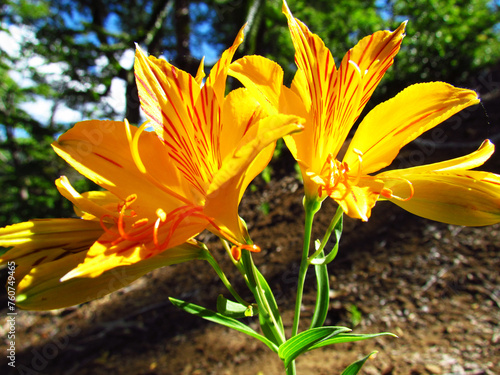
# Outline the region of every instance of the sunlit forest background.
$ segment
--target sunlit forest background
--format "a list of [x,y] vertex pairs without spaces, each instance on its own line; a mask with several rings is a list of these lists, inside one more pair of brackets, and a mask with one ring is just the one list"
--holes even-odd
[[[280,0],[0,0],[0,227],[34,218],[73,217],[73,206],[58,194],[53,181],[65,174],[79,192],[99,188],[78,174],[53,152],[50,143],[78,121],[93,119],[128,120],[135,125],[143,122],[133,70],[135,44],[154,56],[161,56],[194,75],[204,55],[207,75],[223,51],[231,45],[239,29],[246,23],[245,40],[234,58],[257,53],[278,62],[285,71],[285,84],[290,85],[295,72],[294,51]],[[380,350],[378,357],[365,367],[368,375],[396,374],[489,375],[500,374],[500,289],[499,224],[482,228],[463,228],[415,217],[393,205],[380,203],[368,223],[346,218],[339,256],[330,266],[330,300],[327,324],[352,326],[362,332],[396,332],[401,339],[379,340],[304,354],[297,364],[301,374],[334,374],[355,360],[357,354]],[[281,359],[253,339],[177,310],[166,297],[171,295],[213,309],[222,287],[209,265],[201,262],[179,264],[152,272],[118,292],[80,306],[53,311],[21,312],[16,316],[16,344],[17,368],[7,367],[5,354],[0,357],[0,373],[93,374],[206,374],[271,375],[283,373]],[[407,19],[406,35],[398,55],[365,109],[364,113],[413,83],[441,81],[478,91],[484,104],[463,111],[441,126],[445,135],[433,144],[427,133],[403,149],[400,163],[435,162],[473,152],[485,138],[500,142],[500,0],[287,0],[291,11],[327,44],[338,65],[345,53],[363,37],[382,29],[394,30]],[[263,249],[254,259],[273,289],[286,326],[291,328],[302,237],[303,193],[293,158],[280,140],[271,163],[247,190],[240,207],[253,239]],[[214,236],[204,231],[199,237],[206,243],[238,288],[244,283]],[[311,318],[317,288],[311,277],[306,285],[303,317]],[[314,226],[325,230],[334,212],[333,202],[326,200]],[[499,150],[482,169],[500,173]],[[0,289],[0,315],[7,317],[7,293]],[[0,352],[5,353],[7,319],[0,327]],[[0,284],[5,284],[7,270],[0,269]]]
[[[291,81],[294,72],[293,49],[279,0],[213,0],[201,1],[179,0],[136,0],[128,2],[113,0],[8,0],[0,6],[0,188],[0,226],[36,217],[64,217],[72,214],[71,206],[55,191],[54,181],[60,174],[70,174],[80,192],[92,188],[88,182],[75,176],[51,149],[50,143],[75,122],[86,119],[127,119],[132,123],[142,122],[133,71],[133,56],[136,43],[153,55],[162,56],[187,71],[195,73],[201,58],[206,55],[205,64],[207,73],[223,50],[231,44],[240,27],[247,22],[245,41],[237,54],[261,54],[278,62],[284,69],[287,82]],[[362,37],[381,29],[395,29],[403,20],[408,20],[407,35],[394,64],[376,91],[371,103],[379,103],[412,83],[437,80],[475,89],[488,84],[494,85],[491,80],[481,79],[497,69],[500,57],[500,21],[499,2],[488,0],[455,1],[443,0],[319,0],[314,1],[290,0],[289,4],[293,12],[324,40],[338,62],[346,51]],[[280,163],[278,156],[272,163]]]

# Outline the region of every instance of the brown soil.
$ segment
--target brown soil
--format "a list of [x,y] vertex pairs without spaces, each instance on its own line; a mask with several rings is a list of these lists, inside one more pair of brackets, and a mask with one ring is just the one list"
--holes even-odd
[[[297,364],[298,374],[338,374],[350,363],[375,349],[380,353],[365,365],[363,374],[418,374],[489,375],[500,374],[500,284],[499,225],[482,228],[466,228],[433,222],[413,216],[390,204],[381,202],[376,207],[368,224],[346,218],[339,257],[329,266],[332,298],[326,324],[353,326],[352,306],[361,311],[361,320],[353,332],[373,333],[390,330],[400,338],[384,337],[358,343],[340,345],[314,351],[299,357]],[[284,373],[281,361],[265,345],[244,335],[188,315],[172,306],[166,297],[171,296],[214,309],[217,295],[226,291],[207,263],[194,262],[156,270],[123,289],[101,299],[76,307],[46,312],[19,312],[16,321],[16,369],[7,366],[7,322],[3,318],[0,364],[3,374],[214,374],[271,375]],[[292,325],[295,284],[300,258],[303,228],[302,187],[294,177],[278,177],[270,183],[256,182],[257,191],[246,195],[241,207],[241,214],[247,221],[252,238],[263,250],[254,256],[254,260],[273,288],[287,329]],[[491,125],[485,130],[484,112],[480,109],[460,115],[443,127],[448,132],[444,141],[426,136],[433,144],[418,143],[404,149],[399,164],[439,160],[472,151],[486,136],[499,136],[498,96],[488,110]],[[207,243],[237,289],[246,297],[244,285],[214,237],[206,232],[200,237]],[[303,312],[303,329],[314,306],[315,283],[311,272],[307,281]],[[315,222],[315,236],[321,236],[334,212],[334,204],[326,201]],[[500,173],[500,158],[498,154],[486,168]],[[5,318],[7,301],[3,294],[0,313]],[[255,320],[247,320],[253,328],[258,329]],[[478,120],[471,123],[469,114]],[[451,134],[446,127],[453,126]]]

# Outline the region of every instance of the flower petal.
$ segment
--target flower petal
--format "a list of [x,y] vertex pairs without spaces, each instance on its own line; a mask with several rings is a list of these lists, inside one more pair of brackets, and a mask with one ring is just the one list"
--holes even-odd
[[[113,194],[107,191],[91,191],[80,194],[87,202],[91,202],[95,204],[106,211],[100,211],[102,212],[106,212],[109,214],[116,213],[118,205],[122,203],[120,199]],[[85,220],[94,220],[99,221],[102,215],[100,216],[95,216],[95,211],[94,213],[88,212],[83,209],[75,205],[74,208],[75,214]],[[59,183],[58,189],[61,193],[61,190],[68,190],[69,182],[64,175],[60,179],[56,180],[56,186],[59,180]],[[60,181],[64,179],[65,180],[62,184]],[[70,190],[71,189],[75,190],[71,186]],[[67,185],[64,188],[63,185]]]
[[281,91],[283,84],[283,70],[278,64],[268,59],[261,56],[247,56],[237,60],[230,65],[229,74],[240,81],[243,85],[253,93],[255,97],[262,98],[258,100],[265,106],[267,103],[268,108],[266,108],[269,113],[275,113],[279,107],[279,103]]
[[489,140],[485,140],[477,150],[465,156],[460,157],[436,163],[429,164],[403,169],[399,169],[391,170],[378,174],[377,177],[384,177],[397,176],[430,172],[441,172],[459,170],[466,170],[478,167],[485,163],[491,156],[494,152],[495,147]]
[[204,250],[194,243],[187,243],[128,266],[118,267],[109,270],[96,277],[73,278],[65,281],[59,281],[63,276],[77,266],[85,256],[85,251],[33,267],[29,273],[20,280],[17,291],[17,306],[23,309],[34,310],[46,310],[66,307],[86,302],[106,295],[116,290],[123,288],[143,275],[157,268],[196,259],[203,259]]
[[294,18],[285,1],[284,0],[282,10],[288,20],[288,24],[295,50],[295,60],[298,67],[304,74],[309,87],[302,87],[312,99],[312,103],[318,109],[320,108],[328,90],[328,87],[336,75],[336,70],[335,63],[330,51],[325,47],[324,43],[318,35],[311,33],[307,26],[298,19]]
[[380,81],[389,67],[393,64],[393,60],[395,56],[399,51],[403,39],[405,35],[406,22],[404,22],[394,31],[378,31],[371,35],[364,38],[346,54],[338,71],[349,68],[349,61],[355,63],[361,72],[362,77],[359,88],[362,92],[362,95],[357,112],[354,118],[357,119]]
[[239,31],[231,47],[224,51],[221,57],[213,67],[210,72],[205,85],[207,88],[211,88],[214,92],[217,99],[221,104],[224,99],[226,88],[226,80],[230,64],[239,45],[243,42],[244,36],[243,32],[246,26],[245,24]]
[[[410,200],[403,201],[391,198],[391,201],[405,210],[422,217],[454,225],[479,226],[490,225],[500,222],[500,176],[492,173],[478,171],[460,170],[447,170],[449,171],[429,172],[413,174],[409,172],[401,176],[411,182],[414,192]],[[386,184],[396,196],[408,194],[408,184],[404,181],[393,180],[391,184]]]
[[[176,137],[188,138],[193,136],[193,128],[186,122],[195,116],[194,110],[195,104],[200,94],[201,89],[199,83],[188,73],[177,68],[165,60],[151,56],[147,57],[141,48],[137,45],[134,67],[141,107],[160,138],[172,144]],[[175,129],[179,134],[173,134],[171,129]]]
[[328,154],[337,154],[356,118],[362,93],[358,88],[361,82],[362,73],[355,63],[346,58],[340,70],[336,70],[335,63],[330,51],[326,47],[320,37],[310,32],[307,26],[293,16],[284,1],[283,6],[283,12],[287,17],[289,27],[296,53],[295,60],[299,69],[292,84],[292,91],[296,92],[302,99],[311,116],[306,122],[305,127],[313,129],[312,139],[310,137],[308,149],[313,153],[313,162],[312,169],[319,172],[323,161]]
[[160,253],[168,252],[173,248],[182,244],[205,229],[208,224],[204,217],[191,216],[187,215],[186,217],[179,217],[180,221],[175,218],[161,227],[156,236],[153,233],[153,228],[147,228],[143,230],[138,230],[134,233],[130,228],[127,228],[130,239],[123,238],[120,229],[117,224],[109,228],[90,248],[86,254],[84,261],[68,273],[63,276],[62,281],[66,281],[75,277],[96,277],[109,270],[122,266],[131,266],[143,260],[148,259]]
[[66,178],[61,178],[55,182],[60,192],[76,206],[102,220],[102,224],[98,224],[105,233],[91,246],[82,264],[65,277],[91,276],[95,277],[109,269],[125,265],[130,265],[185,242],[205,229],[209,223],[201,213],[201,207],[189,206],[180,207],[168,213],[161,210],[156,210],[152,212],[141,210],[140,206],[136,205],[135,199],[128,201],[125,208],[123,203],[119,206],[115,206],[115,211],[105,211],[93,201],[77,193]]
[[215,176],[208,192],[204,213],[215,219],[216,223],[236,240],[241,243],[246,243],[242,236],[238,213],[238,205],[245,190],[250,182],[268,163],[272,155],[272,151],[266,150],[263,158],[260,154],[265,148],[271,145],[278,139],[293,132],[301,130],[300,119],[295,116],[279,115],[272,115],[261,120],[249,128],[240,142],[234,149],[234,153],[230,158],[226,158],[221,168]]
[[342,208],[345,214],[352,218],[360,219],[367,222],[371,214],[371,210],[375,204],[378,198],[383,185],[381,182],[373,181],[369,184],[365,185],[362,183],[350,187],[343,196],[336,199],[333,197]]
[[189,74],[175,67],[163,59],[158,59],[152,56],[146,57],[140,48],[137,48],[135,64],[134,66],[141,106],[146,115],[165,147],[164,151],[170,155],[172,161],[200,194],[204,195],[206,187],[205,181],[209,180],[215,169],[212,150],[211,137],[214,133],[213,129],[218,123],[219,104],[212,89],[207,91],[206,84],[202,89],[196,80]]
[[233,153],[244,136],[246,132],[261,119],[267,116],[267,113],[260,104],[261,103],[252,93],[249,89],[244,88],[240,88],[230,92],[225,99],[221,114],[222,124],[220,135],[220,140],[219,151],[222,164],[227,157],[232,157]]
[[243,40],[243,27],[238,34],[232,46],[224,52],[219,60],[212,69],[204,86],[200,89],[196,80],[188,74],[176,68],[164,60],[157,59],[153,57],[147,58],[141,50],[137,49],[135,69],[140,100],[142,108],[152,123],[159,137],[163,143],[173,163],[201,196],[205,196],[209,184],[220,165],[221,161],[218,146],[220,142],[221,123],[220,114],[224,99],[228,69],[235,52]]
[[6,251],[0,258],[0,264],[12,261],[16,262],[16,279],[19,279],[28,273],[32,267],[46,263],[75,254],[83,250],[87,250],[91,245],[104,232],[99,223],[80,219],[72,219],[34,219],[29,221],[0,228],[0,246],[13,248]]
[[363,119],[350,144],[344,159],[351,168],[358,162],[361,154],[363,173],[372,173],[390,164],[394,159],[402,147],[426,131],[437,125],[461,110],[480,101],[474,91],[457,88],[443,82],[432,82],[413,85],[407,88],[391,99],[378,105]]
[[78,171],[122,200],[133,194],[137,195],[136,206],[153,214],[160,206],[166,213],[184,204],[188,204],[194,199],[191,192],[192,188],[183,180],[166,153],[164,146],[152,132],[143,132],[140,136],[136,151],[145,167],[145,172],[141,171],[134,160],[130,146],[131,142],[129,138],[134,136],[137,131],[136,127],[127,125],[122,122],[92,120],[78,123],[72,128],[59,137],[58,141],[52,144],[55,151]]

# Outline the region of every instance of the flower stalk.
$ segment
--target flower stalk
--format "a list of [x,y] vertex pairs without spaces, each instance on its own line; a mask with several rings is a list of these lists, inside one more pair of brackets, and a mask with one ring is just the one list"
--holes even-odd
[[292,337],[297,335],[299,329],[300,317],[305,280],[309,264],[308,260],[309,254],[313,223],[315,214],[319,211],[322,204],[315,199],[311,199],[306,196],[304,200],[305,217],[304,232],[303,247],[301,260],[298,277],[294,316],[292,328]]

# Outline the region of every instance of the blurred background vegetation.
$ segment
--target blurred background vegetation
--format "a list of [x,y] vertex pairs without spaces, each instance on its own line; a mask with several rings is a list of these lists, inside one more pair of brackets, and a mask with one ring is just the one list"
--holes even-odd
[[[137,0],[126,2],[115,0],[6,0],[0,8],[0,226],[37,217],[64,217],[72,214],[71,206],[55,191],[54,181],[60,174],[73,174],[51,149],[50,142],[79,119],[122,119],[126,116],[132,124],[141,122],[139,107],[132,66],[135,42],[154,55],[162,55],[184,70],[194,73],[202,56],[206,55],[206,71],[232,42],[239,28],[247,21],[246,39],[237,54],[261,54],[278,62],[285,70],[287,84],[294,75],[293,50],[285,18],[281,12],[282,0],[214,0],[200,1],[178,0]],[[409,20],[402,49],[372,100],[372,105],[386,99],[410,84],[424,81],[441,80],[456,85],[474,88],[480,75],[498,69],[500,58],[500,15],[498,1],[478,0],[463,1],[437,0],[320,0],[314,1],[290,0],[289,5],[294,15],[306,23],[312,31],[320,35],[339,63],[345,52],[362,37],[381,29],[395,29],[403,20]],[[92,188],[88,181],[76,179],[76,188],[82,191]],[[122,94],[123,99],[117,99],[117,92]]]

